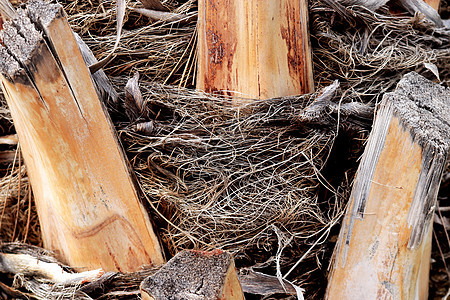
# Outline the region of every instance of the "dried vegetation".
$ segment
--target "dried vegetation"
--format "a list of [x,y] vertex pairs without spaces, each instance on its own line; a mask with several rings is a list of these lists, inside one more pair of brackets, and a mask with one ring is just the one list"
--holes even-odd
[[[340,219],[344,210],[358,158],[363,148],[363,141],[370,127],[372,110],[383,94],[392,89],[404,73],[414,70],[435,80],[434,65],[438,70],[441,83],[448,86],[450,78],[450,29],[437,27],[419,15],[392,15],[387,5],[374,12],[359,6],[344,7],[335,0],[310,1],[310,28],[317,91],[338,79],[341,88],[324,99],[317,94],[260,101],[241,107],[233,107],[229,98],[194,91],[196,51],[195,25],[196,1],[163,1],[170,12],[178,14],[177,21],[154,21],[133,10],[141,5],[136,1],[129,1],[122,39],[114,60],[105,70],[119,94],[120,103],[108,103],[109,110],[148,204],[149,212],[156,221],[167,253],[171,256],[181,249],[192,248],[209,249],[219,247],[232,251],[236,255],[237,265],[276,275],[283,276],[306,289],[307,299],[318,299],[323,295],[327,269]],[[17,162],[4,164],[0,186],[0,235],[3,242],[18,241],[41,246],[38,221],[24,167]],[[62,1],[74,29],[90,47],[99,60],[107,55],[115,42],[115,1]],[[122,299],[135,296],[134,283],[116,274],[117,282],[104,290],[57,287],[42,283],[41,290],[49,289],[45,297],[35,291],[39,299],[70,297],[74,293],[97,299],[108,296]],[[138,95],[125,95],[125,85],[137,70],[140,74],[143,105],[133,102]],[[0,107],[2,134],[12,134],[14,129],[5,104]],[[450,244],[441,238],[439,244],[442,254],[435,254],[434,259],[445,264],[450,252]],[[314,100],[325,101],[325,105],[311,116],[308,112]],[[339,108],[348,103],[357,103],[360,109],[344,111]],[[440,207],[450,206],[444,190]],[[441,213],[442,226],[449,219],[445,208]],[[128,282],[131,293],[117,293]],[[0,144],[1,150],[14,150],[15,146]],[[448,171],[443,184],[448,193]],[[25,279],[15,285],[27,287]],[[443,1],[443,14],[448,8]]]

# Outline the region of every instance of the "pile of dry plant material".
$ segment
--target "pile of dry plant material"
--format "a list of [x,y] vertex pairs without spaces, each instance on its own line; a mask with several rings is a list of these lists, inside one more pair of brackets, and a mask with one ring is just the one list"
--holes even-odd
[[307,104],[310,97],[302,97],[259,101],[252,105],[237,108],[230,105],[230,100],[212,97],[193,92],[147,85],[144,96],[148,101],[141,121],[123,128],[120,133],[142,187],[150,199],[159,200],[155,205],[168,210],[170,221],[165,237],[172,253],[191,247],[243,250],[249,246],[258,244],[267,251],[273,247],[267,241],[276,226],[298,238],[317,236],[319,227],[325,227],[336,218],[339,211],[322,213],[319,206],[317,194],[319,183],[318,174],[321,170],[328,155],[335,133],[327,130],[312,130],[296,123],[296,118]]
[[[137,70],[142,76],[150,81],[174,85],[192,85],[195,66],[195,52],[197,4],[196,0],[173,1],[164,1],[165,6],[174,13],[181,16],[181,21],[176,22],[154,21],[132,10],[143,6],[137,1],[128,1],[123,34],[119,48],[115,52],[116,58],[113,63],[106,67],[105,71],[112,76],[119,76],[130,75]],[[85,1],[78,0],[74,1],[60,1],[69,16],[69,21],[74,31],[80,34],[99,60],[107,56],[114,45],[116,35],[115,18],[116,14],[115,1]]]
[[[182,15],[181,21],[171,22],[150,20],[133,9],[141,5],[136,1],[129,1],[123,36],[114,61],[105,68],[120,96],[118,103],[108,102],[108,107],[130,161],[135,171],[150,213],[156,221],[166,250],[170,256],[184,248],[210,249],[218,247],[232,251],[236,255],[237,265],[286,278],[306,289],[306,299],[319,299],[323,296],[329,260],[349,193],[358,158],[364,147],[363,141],[370,129],[372,110],[384,93],[392,90],[402,75],[412,70],[437,81],[435,67],[443,85],[450,85],[450,28],[438,28],[420,15],[392,15],[387,5],[374,12],[360,6],[344,7],[335,0],[310,1],[310,28],[317,91],[339,79],[340,89],[320,99],[319,94],[258,101],[243,107],[232,107],[230,99],[216,95],[208,95],[192,90],[195,82],[195,29],[196,1],[163,1],[170,11]],[[18,159],[15,164],[4,164],[0,186],[0,207],[2,211],[0,233],[2,242],[18,241],[41,246],[36,212],[30,196],[26,174]],[[63,1],[70,23],[100,59],[108,54],[115,42],[115,1],[85,1]],[[33,292],[40,299],[72,297],[80,288],[55,286],[40,282],[42,291],[48,290],[46,295]],[[141,110],[134,97],[125,97],[125,86],[136,70],[140,73],[144,106]],[[113,276],[108,285],[136,290],[139,284],[126,278]],[[14,133],[12,122],[3,103],[1,126],[3,135]],[[450,254],[450,242],[441,240],[435,261],[446,262],[440,257]],[[87,290],[85,294],[94,299],[102,298],[101,293]],[[120,299],[136,296],[131,293],[108,295]],[[27,277],[15,285],[26,290]],[[15,146],[1,144],[1,150],[14,150]],[[441,197],[441,207],[449,206],[447,197]],[[322,105],[316,111],[312,103],[318,100]],[[448,8],[443,1],[443,13]]]

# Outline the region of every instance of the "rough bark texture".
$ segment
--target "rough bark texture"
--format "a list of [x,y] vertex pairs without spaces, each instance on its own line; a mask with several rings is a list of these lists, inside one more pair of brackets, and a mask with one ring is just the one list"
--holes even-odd
[[380,106],[378,114],[355,180],[348,210],[344,221],[336,248],[334,265],[330,277],[327,293],[327,299],[427,299],[428,279],[430,263],[432,219],[440,181],[449,151],[450,139],[450,121],[449,90],[427,80],[415,73],[409,73],[400,81],[395,92],[386,94]]
[[178,254],[165,265],[154,275],[149,277],[141,283],[141,291],[142,299],[147,300],[174,299],[200,299],[204,300],[231,299],[244,299],[243,293],[239,283],[232,256],[228,253],[219,250],[209,252],[199,251],[183,251]]
[[199,0],[198,35],[198,47],[199,51],[197,87],[207,92],[213,92],[220,91],[225,94],[247,98],[268,98],[313,92],[313,84],[312,63],[308,29],[308,14],[306,1],[280,0],[253,0],[249,1],[231,0],[210,1]]
[[[0,70],[3,90],[12,114],[35,197],[45,246],[59,253],[66,262],[75,267],[92,269],[101,267],[107,270],[134,271],[144,264],[161,265],[164,261],[158,240],[154,232],[149,218],[140,202],[125,158],[111,123],[101,104],[89,73],[61,7],[32,0],[27,11],[19,11],[19,18],[5,24],[2,38],[5,48],[0,48]],[[44,40],[40,33],[35,29],[35,25],[43,31],[48,40]]]

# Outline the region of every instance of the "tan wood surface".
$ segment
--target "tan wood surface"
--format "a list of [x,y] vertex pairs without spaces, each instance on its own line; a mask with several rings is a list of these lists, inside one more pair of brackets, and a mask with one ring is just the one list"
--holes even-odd
[[237,274],[235,266],[234,261],[230,265],[225,276],[224,283],[222,288],[219,293],[219,298],[217,299],[230,300],[241,300],[245,299]]
[[424,1],[437,11],[439,10],[440,2],[440,0],[424,0]]
[[427,80],[415,73],[408,73],[400,82],[395,92],[385,94],[381,104],[355,179],[349,205],[341,230],[336,247],[326,295],[326,299],[390,299],[394,300],[407,299],[428,299],[428,291],[433,215],[440,181],[449,151],[450,139],[448,96],[450,92],[444,88]]
[[230,0],[218,0],[214,1],[200,0],[199,5],[198,28],[198,65],[197,88],[209,92],[221,91],[221,93],[238,97],[251,98],[267,98],[307,93],[314,91],[313,81],[311,52],[308,29],[308,18],[307,1],[281,0],[252,0],[248,1]]
[[140,202],[126,161],[109,118],[105,113],[97,95],[87,68],[84,63],[64,14],[60,14],[45,30],[51,41],[52,53],[45,43],[41,42],[29,60],[20,62],[29,71],[30,77],[24,72],[12,78],[2,77],[2,84],[20,141],[35,198],[45,246],[57,252],[72,266],[82,269],[102,268],[109,271],[136,271],[143,265],[161,265],[164,260],[158,240],[146,211]]
[[[431,253],[423,253],[430,250],[425,243],[413,252],[407,249],[411,229],[408,228],[407,217],[421,169],[421,147],[412,141],[409,133],[401,129],[397,119],[393,119],[389,128],[384,148],[381,154],[373,177],[372,184],[368,197],[363,220],[355,218],[351,234],[350,243],[351,247],[346,251],[344,242],[341,246],[337,260],[338,264],[331,275],[330,289],[327,294],[329,299],[376,299],[391,299],[389,295],[394,294],[399,295],[395,299],[413,299],[417,282],[418,265],[414,266],[413,262],[421,262],[423,257],[429,257]],[[349,228],[351,218],[346,218],[344,228]],[[412,267],[405,275],[404,267]],[[351,198],[351,205],[355,205]],[[354,211],[351,206],[349,211]],[[346,231],[344,236],[350,233]]]

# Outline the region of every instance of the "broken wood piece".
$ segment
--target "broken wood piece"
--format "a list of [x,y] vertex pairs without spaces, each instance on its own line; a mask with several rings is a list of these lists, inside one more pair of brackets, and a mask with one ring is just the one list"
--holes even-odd
[[261,99],[309,93],[314,90],[311,51],[308,28],[308,11],[307,1],[281,0],[258,0],[244,1],[236,0],[228,1],[221,0],[213,1],[199,0],[198,31],[198,61],[197,88],[206,92],[219,92],[230,96],[239,97]]
[[[101,69],[96,72],[92,74],[92,78],[99,96],[103,101],[105,103],[115,106],[118,104],[118,95],[104,71]],[[98,63],[98,61],[91,50],[88,46],[81,38],[78,34],[74,32],[74,35],[79,49],[86,65],[90,66]]]
[[437,11],[439,11],[440,1],[441,0],[422,0],[424,1],[434,9]]
[[244,293],[255,294],[253,295],[271,296],[276,294],[297,295],[297,291],[293,285],[289,282],[283,279],[278,278],[278,277],[256,272],[250,269],[240,269],[239,272],[238,277]]
[[326,299],[427,299],[431,249],[432,223],[439,185],[450,148],[450,90],[432,82],[413,72],[404,76],[394,92],[385,94],[380,107],[355,179],[348,209],[344,220],[336,247],[326,295]]
[[0,273],[9,273],[15,275],[22,275],[46,279],[54,283],[65,285],[78,285],[84,283],[93,281],[99,278],[105,273],[100,269],[78,273],[70,273],[65,271],[59,264],[42,261],[28,254],[22,254],[0,253]]
[[374,109],[369,105],[357,102],[341,103],[336,103],[331,101],[335,93],[339,86],[339,82],[337,80],[330,85],[322,89],[319,93],[318,97],[307,107],[300,112],[294,119],[295,122],[303,125],[323,127],[335,127],[339,125],[345,125],[345,127],[349,129],[351,128],[357,131],[371,126],[373,118],[373,113]]
[[197,299],[208,300],[225,299],[229,300],[238,299],[244,299],[244,297],[237,275],[232,255],[226,252],[219,250],[209,251],[197,251],[189,250],[180,252],[174,257],[155,274],[144,280],[140,285],[142,300],[176,299]]
[[[164,261],[158,239],[153,230],[149,217],[139,199],[129,166],[118,140],[113,126],[98,97],[88,69],[85,64],[61,6],[40,1],[30,1],[26,11],[19,10],[19,17],[6,24],[2,34],[2,39],[5,46],[0,48],[0,68],[2,87],[14,121],[36,202],[45,247],[55,251],[72,267],[92,269],[102,268],[107,271],[135,271],[143,265],[161,265]],[[44,32],[47,40],[36,30],[35,26]],[[27,16],[31,16],[33,24]]]

